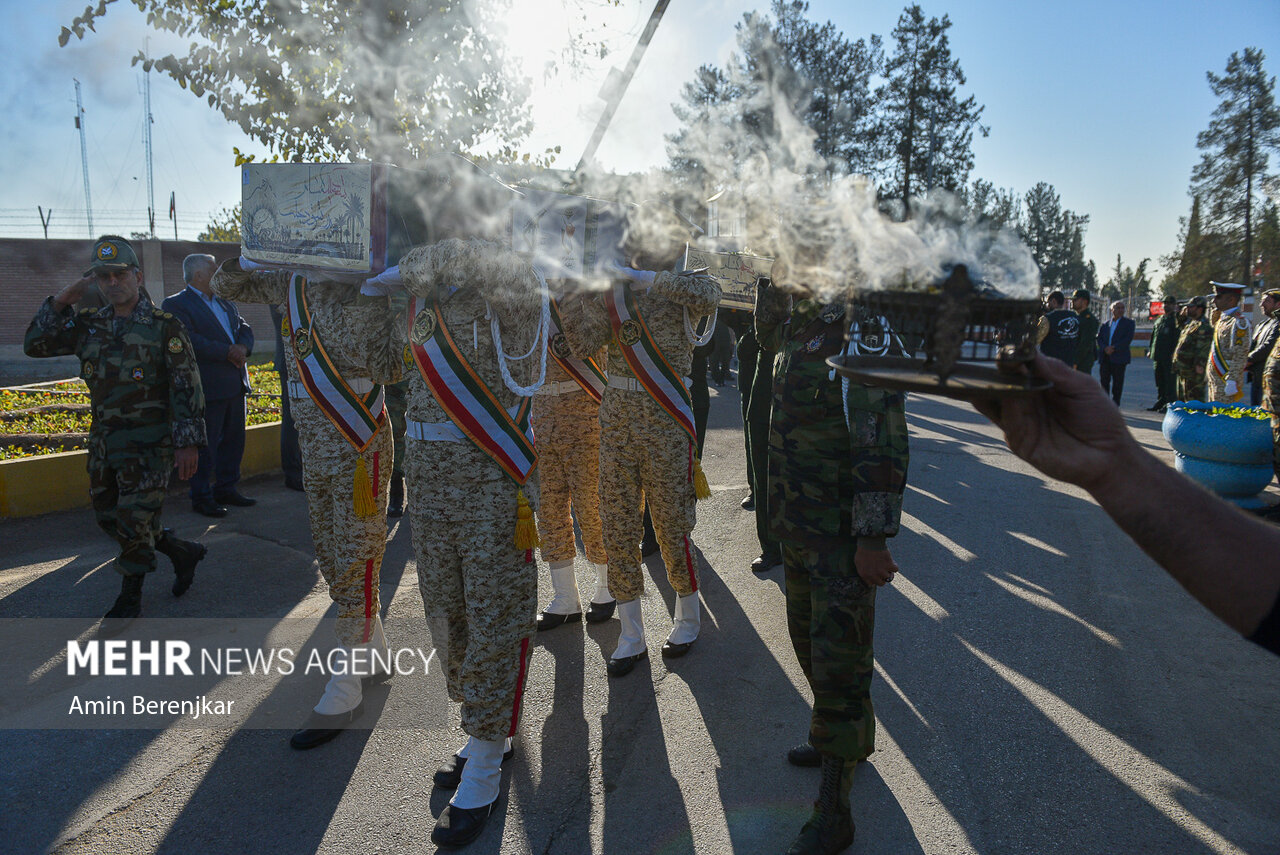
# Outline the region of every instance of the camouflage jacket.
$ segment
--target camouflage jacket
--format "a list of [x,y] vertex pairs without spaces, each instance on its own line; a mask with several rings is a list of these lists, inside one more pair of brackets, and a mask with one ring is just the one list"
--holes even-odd
[[[699,318],[710,314],[723,297],[720,286],[708,276],[674,274],[662,271],[649,289],[635,291],[638,309],[658,348],[678,375],[689,376],[692,364],[694,347],[688,338],[684,323],[684,309],[688,310],[690,321],[696,328]],[[570,301],[561,310],[566,340],[574,356],[581,358],[595,356],[602,347],[608,346],[606,373],[612,377],[632,377],[633,373],[613,335],[608,313],[604,303],[607,296]]]
[[116,321],[113,306],[76,312],[69,307],[59,312],[50,297],[40,308],[25,334],[24,351],[29,357],[76,356],[81,360],[81,376],[89,387],[92,411],[89,447],[92,455],[100,459],[137,456],[152,452],[171,453],[172,449],[206,445],[204,397],[193,349],[182,323],[172,315],[156,308],[146,295],[140,293],[137,305],[129,317]]
[[1212,340],[1213,331],[1207,320],[1201,318],[1187,322],[1183,327],[1173,354],[1176,374],[1186,380],[1193,380],[1204,377]]
[[1262,406],[1272,414],[1272,421],[1273,429],[1280,430],[1280,347],[1274,347],[1263,366],[1262,380],[1264,392]]
[[849,383],[846,397],[842,380],[824,361],[843,349],[846,323],[843,305],[803,300],[789,313],[787,296],[774,287],[757,291],[755,330],[762,347],[776,352],[769,437],[768,501],[771,533],[777,538],[821,548],[837,546],[855,538],[862,547],[877,548],[898,531],[909,456],[903,393]]
[[1168,362],[1172,360],[1179,337],[1179,328],[1176,314],[1167,312],[1156,319],[1153,327],[1150,345],[1150,356],[1153,361]]

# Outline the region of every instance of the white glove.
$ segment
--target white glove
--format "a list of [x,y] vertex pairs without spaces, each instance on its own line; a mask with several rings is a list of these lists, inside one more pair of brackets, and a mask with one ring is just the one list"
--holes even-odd
[[634,282],[646,285],[651,285],[656,278],[656,273],[652,271],[646,271],[638,270],[624,266],[615,260],[606,265],[606,270],[616,276],[629,279]]
[[280,269],[273,266],[257,263],[241,255],[238,259],[238,263],[241,270],[248,272],[257,271],[267,271]]
[[1230,379],[1226,382],[1225,393],[1228,397],[1233,398],[1238,395],[1238,387],[1236,382],[1234,379]]
[[360,290],[361,294],[368,296],[384,296],[404,291],[403,283],[398,266],[394,266],[375,276],[365,280]]

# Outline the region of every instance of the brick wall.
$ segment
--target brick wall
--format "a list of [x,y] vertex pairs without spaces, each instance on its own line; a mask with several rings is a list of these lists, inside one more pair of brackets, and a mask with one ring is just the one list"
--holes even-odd
[[[20,348],[25,331],[41,302],[65,286],[78,280],[89,265],[94,242],[86,239],[0,239],[0,293],[4,294],[8,311],[0,316],[0,347],[13,346]],[[139,256],[147,289],[158,305],[164,297],[183,290],[182,261],[190,253],[205,253],[213,255],[219,263],[239,254],[239,245],[234,243],[157,240],[129,241]],[[274,347],[274,331],[267,306],[252,304],[239,304],[238,308],[255,333],[255,354],[272,354]]]

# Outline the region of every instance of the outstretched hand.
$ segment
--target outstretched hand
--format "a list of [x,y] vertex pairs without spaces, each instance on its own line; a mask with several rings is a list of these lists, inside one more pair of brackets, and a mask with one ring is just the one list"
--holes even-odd
[[1053,388],[1038,394],[1018,398],[978,400],[973,402],[976,409],[1002,429],[1011,451],[1049,476],[1088,488],[1101,480],[1118,464],[1118,455],[1135,444],[1118,409],[1091,376],[1074,370],[1062,362],[1036,352],[1032,373],[1053,382]]

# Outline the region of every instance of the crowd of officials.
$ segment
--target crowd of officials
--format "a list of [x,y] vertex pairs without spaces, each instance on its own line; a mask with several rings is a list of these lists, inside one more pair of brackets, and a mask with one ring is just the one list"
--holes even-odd
[[[750,495],[762,549],[754,570],[784,567],[788,634],[814,699],[807,741],[786,753],[791,763],[821,768],[813,811],[788,853],[840,853],[854,841],[850,794],[854,770],[874,751],[875,721],[870,694],[876,590],[899,572],[887,542],[898,532],[909,457],[904,394],[843,381],[826,362],[847,349],[852,306],[816,299],[802,283],[758,281],[753,313],[725,313],[717,337],[719,286],[701,271],[670,272],[676,253],[634,246],[607,291],[545,286],[526,260],[493,242],[451,239],[407,251],[398,267],[356,286],[258,266],[245,259],[188,258],[183,271],[190,288],[157,309],[142,289],[137,256],[122,237],[97,240],[86,276],[44,302],[27,332],[29,356],[77,355],[93,402],[88,462],[97,522],[120,545],[121,592],[102,623],[103,633],[117,633],[141,612],[142,582],[160,551],[175,565],[174,595],[187,591],[206,548],[159,527],[160,509],[174,463],[200,513],[254,503],[236,490],[247,356],[254,340],[230,299],[266,302],[277,310],[301,469],[285,473],[306,491],[317,562],[338,610],[337,646],[354,663],[356,650],[386,650],[377,585],[388,515],[409,511],[424,608],[469,740],[434,774],[435,786],[455,791],[431,836],[440,846],[465,846],[481,833],[498,800],[502,763],[514,753],[531,636],[582,617],[574,570],[574,519],[581,529],[594,589],[587,620],[619,618],[623,629],[606,671],[620,679],[648,656],[638,600],[645,582],[639,566],[647,516],[677,598],[662,656],[676,660],[692,650],[700,630],[700,591],[692,541],[697,499],[710,495],[699,467],[706,422],[707,357],[717,384],[726,381],[730,326],[737,332]],[[1090,394],[1059,376],[1051,396],[1079,403],[1045,425],[1046,409],[991,402],[978,407],[1004,429],[1014,451],[1057,477],[1079,478],[1098,465],[1098,441],[1046,452],[1024,437],[1097,432],[1120,453],[1137,455],[1121,420],[1102,413],[1080,429],[1070,419],[1098,407]],[[1106,365],[1102,384],[1119,404],[1133,326],[1118,303],[1104,325],[1090,315],[1088,293],[1076,292],[1071,311],[1055,291],[1041,327],[1041,349],[1080,371]],[[1202,368],[1212,393],[1234,401],[1258,357],[1242,355],[1239,286],[1219,285],[1215,305],[1223,340],[1211,338]],[[363,690],[385,673],[335,672],[292,747],[310,750],[334,738],[363,713]],[[1254,573],[1243,612],[1230,602],[1214,610],[1244,633],[1259,627],[1258,600],[1275,601],[1270,576]],[[1171,357],[1179,375],[1200,340],[1204,299],[1188,304]],[[536,575],[528,570],[537,550],[552,569],[553,602],[538,615]],[[107,303],[101,308],[71,308],[95,282]],[[1280,388],[1274,351],[1263,366],[1269,401]],[[405,396],[400,418],[388,414],[391,388]],[[1176,575],[1190,548],[1161,560]],[[1179,393],[1201,389],[1189,370]],[[1276,633],[1274,608],[1258,632]]]

